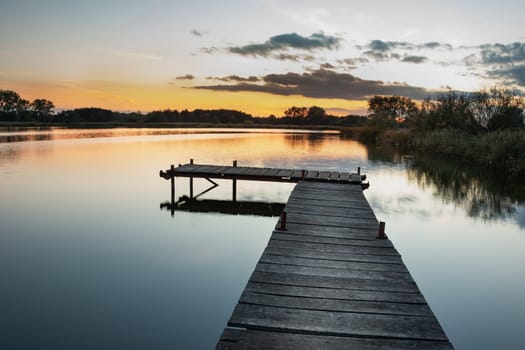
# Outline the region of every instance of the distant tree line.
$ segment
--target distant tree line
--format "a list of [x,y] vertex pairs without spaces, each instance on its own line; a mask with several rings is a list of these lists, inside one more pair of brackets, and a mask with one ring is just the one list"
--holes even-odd
[[10,90],[0,90],[0,122],[35,122],[69,124],[80,123],[135,123],[139,125],[143,123],[199,123],[222,124],[232,124],[289,125],[316,125],[349,126],[365,125],[368,121],[368,117],[351,115],[343,117],[328,115],[324,109],[318,106],[306,107],[291,107],[285,111],[282,117],[271,116],[267,117],[256,117],[240,111],[224,109],[216,109],[210,110],[196,109],[192,111],[185,110],[179,111],[170,109],[153,111],[148,113],[133,112],[129,113],[117,112],[100,108],[81,108],[70,110],[66,110],[55,113],[53,102],[45,99],[37,99],[32,102],[22,99],[18,93]]

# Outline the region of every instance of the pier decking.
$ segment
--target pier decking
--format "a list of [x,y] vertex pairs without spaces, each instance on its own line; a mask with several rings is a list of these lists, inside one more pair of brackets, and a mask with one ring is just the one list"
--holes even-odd
[[[437,349],[454,349],[449,341],[391,241],[382,235],[380,225],[362,192],[361,182],[350,174],[332,178],[332,172],[313,172],[317,176],[308,180],[306,171],[274,169],[266,175],[275,177],[268,181],[277,181],[276,177],[285,174],[281,181],[297,181],[281,217],[240,298],[215,349]],[[205,177],[209,176],[203,168],[191,168],[187,165],[160,175],[166,178],[174,176]],[[213,176],[231,175],[230,169],[212,167]],[[253,175],[252,170],[237,173],[244,177],[257,177],[264,182],[263,173]]]

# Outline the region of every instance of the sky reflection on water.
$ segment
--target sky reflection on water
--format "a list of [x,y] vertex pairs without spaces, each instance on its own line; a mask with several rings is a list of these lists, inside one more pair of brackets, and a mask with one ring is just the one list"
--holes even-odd
[[[169,199],[169,182],[158,176],[158,171],[193,158],[197,163],[230,164],[235,159],[239,165],[346,170],[365,169],[372,185],[365,193],[379,219],[387,222],[387,231],[456,349],[491,349],[506,344],[508,348],[525,347],[520,325],[525,324],[524,281],[521,270],[525,263],[525,205],[519,189],[491,185],[464,170],[441,164],[430,164],[373,149],[334,134],[280,133],[253,133],[187,134],[170,134],[163,130],[146,134],[98,130],[91,138],[69,133],[67,139],[0,143],[0,248],[0,276],[3,286],[0,290],[0,326],[9,335],[0,339],[0,348],[77,349],[141,349],[174,348],[197,349],[213,348],[270,235],[277,218],[254,216],[235,216],[213,213],[175,212],[174,218],[158,205]],[[294,184],[246,182],[237,183],[237,198],[241,201],[285,202]],[[220,186],[202,198],[223,200],[231,198],[231,181],[219,181]],[[177,196],[189,194],[188,179],[176,179]],[[205,180],[195,180],[195,194],[209,187]],[[474,202],[481,210],[472,210]]]

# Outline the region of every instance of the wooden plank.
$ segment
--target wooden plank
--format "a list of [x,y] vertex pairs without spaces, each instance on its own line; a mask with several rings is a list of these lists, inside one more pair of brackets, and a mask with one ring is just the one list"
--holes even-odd
[[294,201],[295,200],[299,201],[308,200],[314,200],[318,202],[318,205],[345,205],[350,206],[352,205],[358,207],[365,208],[369,207],[368,203],[358,200],[348,198],[344,198],[340,197],[336,198],[324,197],[317,195],[309,193],[303,193],[299,192],[293,192],[291,196],[290,195],[290,200]]
[[332,244],[349,245],[353,246],[376,247],[382,247],[393,248],[393,244],[390,240],[378,239],[372,240],[354,239],[346,237],[326,237],[322,235],[312,234],[304,234],[301,232],[286,231],[282,231],[276,230],[272,237],[273,239],[313,243]]
[[337,181],[339,179],[340,173],[338,172],[331,172],[330,176],[329,177],[330,180],[333,181]]
[[331,172],[329,171],[320,171],[317,176],[316,179],[319,180],[328,180],[330,176]]
[[289,176],[293,179],[297,179],[296,180],[302,179],[303,173],[302,175],[303,170],[294,170],[292,174]]
[[318,298],[310,297],[303,297],[286,295],[259,293],[251,292],[245,290],[241,296],[239,301],[240,303],[264,306],[269,306],[308,310],[332,311],[337,312],[350,312],[393,315],[420,316],[433,316],[430,308],[425,304],[412,304],[364,301],[346,300],[327,298],[325,295]]
[[299,208],[303,210],[309,210],[313,208],[328,209],[332,209],[336,208],[341,209],[345,209],[351,212],[360,212],[368,214],[369,216],[373,215],[375,218],[375,214],[371,208],[365,206],[360,203],[356,205],[347,203],[336,203],[324,202],[321,204],[318,200],[310,199],[303,199],[293,198],[285,205],[294,208]]
[[324,336],[305,334],[274,332],[227,328],[226,327],[215,350],[267,350],[271,349],[276,350],[320,350],[324,349],[339,350],[357,349],[364,350],[404,350],[409,349],[432,350],[453,350],[452,346],[447,342],[443,342],[408,340],[376,338]]
[[276,177],[276,176],[280,171],[280,169],[275,169],[271,168],[273,169],[268,169],[268,171],[265,175],[265,176],[270,177]]
[[315,250],[306,250],[294,248],[289,248],[267,247],[264,252],[269,254],[305,258],[313,258],[329,260],[344,261],[366,262],[392,264],[403,264],[402,260],[400,256],[384,256],[360,254],[336,253],[330,252],[330,253],[314,251]]
[[271,238],[268,243],[268,247],[275,248],[281,248],[309,250],[312,250],[325,253],[339,253],[361,255],[393,256],[399,256],[399,253],[394,249],[370,247],[350,246],[346,246],[335,244],[317,243],[294,241],[287,241]]
[[[412,281],[392,281],[376,280],[353,278],[338,278],[323,276],[302,275],[277,272],[254,271],[250,278],[250,282],[254,282],[283,285],[309,287],[314,287],[326,289],[328,288],[346,291],[372,291],[382,293],[382,298],[386,298],[388,293],[393,295],[387,298],[397,297],[400,302],[406,302],[425,303],[424,298],[419,292],[417,285]],[[365,300],[384,300],[382,299],[362,299]],[[399,293],[395,296],[391,293]]]
[[313,189],[301,187],[302,188],[294,189],[293,193],[300,197],[306,196],[311,196],[319,198],[324,198],[325,200],[342,201],[348,200],[351,201],[361,201],[364,205],[368,204],[363,194],[359,192],[355,191],[340,191],[336,189],[330,190],[317,189]]
[[333,244],[326,244],[294,241],[292,242],[278,239],[271,237],[267,247],[290,248],[305,249],[317,251],[321,252],[346,253],[358,255],[367,255],[390,256],[399,256],[399,254],[394,248],[373,247],[345,246]]
[[240,167],[231,167],[223,171],[224,174],[231,175],[240,175],[242,171],[242,168]]
[[313,179],[317,178],[317,176],[319,172],[314,170],[308,170],[307,175],[306,173],[305,179]]
[[[339,227],[339,231],[331,229],[330,227],[321,227],[305,225],[299,225],[287,223],[285,231],[281,231],[276,229],[279,233],[302,235],[318,237],[335,238],[369,241],[370,244],[373,245],[378,241],[376,238],[378,230],[368,231],[357,231],[355,232],[348,229],[340,228]],[[299,226],[301,229],[294,228]],[[388,240],[384,240],[382,241],[389,242]],[[385,246],[389,243],[385,243],[384,242]]]
[[358,237],[362,239],[373,239],[375,240],[378,233],[378,228],[371,229],[359,228],[348,228],[338,227],[322,226],[306,225],[298,223],[291,223],[287,222],[286,227],[288,231],[300,232],[305,233],[312,232],[310,233],[315,233],[319,232],[323,234],[331,234],[329,233],[338,234],[347,234],[351,237],[356,238]]
[[[351,191],[361,193],[363,192],[361,186],[353,184],[344,184],[335,182],[318,182],[306,181],[298,184],[297,188],[304,189],[302,188],[323,189],[330,190],[337,189],[349,192]],[[349,177],[349,173],[340,173],[343,174],[348,174]]]
[[251,279],[244,291],[268,294],[294,296],[306,298],[324,298],[338,300],[347,300],[367,302],[380,302],[391,303],[414,304],[426,304],[420,293],[413,293],[375,290],[353,289],[322,288],[314,286],[294,285],[286,284],[258,282]]
[[267,168],[257,168],[253,170],[252,175],[259,177],[265,177],[271,174],[275,173],[275,169]]
[[[365,216],[358,213],[347,212],[347,213],[342,212],[336,213],[335,211],[331,213],[324,210],[320,207],[318,211],[316,208],[310,208],[306,210],[290,210],[285,206],[289,218],[294,218],[293,222],[299,222],[312,223],[309,221],[316,219],[324,226],[356,227],[356,224],[367,224],[372,226],[369,228],[377,228],[379,224],[375,216],[369,215]],[[308,220],[304,220],[301,218],[308,218]]]
[[256,267],[255,271],[294,274],[312,276],[318,276],[342,278],[349,278],[364,279],[386,281],[400,281],[413,282],[412,278],[408,272],[390,272],[378,271],[356,270],[349,270],[333,268],[300,266],[276,264],[259,262]]
[[315,214],[319,216],[331,216],[351,218],[359,218],[370,219],[376,221],[377,220],[372,210],[362,209],[354,209],[347,207],[337,207],[315,206],[316,207],[301,204],[299,203],[286,203],[285,210],[289,213],[294,212],[298,214],[306,214],[310,213]]
[[281,177],[290,177],[292,175],[293,171],[292,169],[282,169],[274,176]]
[[373,263],[367,262],[341,261],[336,260],[320,259],[297,257],[274,255],[267,252],[262,255],[259,262],[263,263],[267,263],[288,265],[310,267],[317,267],[352,270],[372,271],[395,272],[399,272],[406,273],[406,267],[401,264],[388,264],[372,262]]
[[443,341],[447,341],[446,336],[437,321],[431,317],[382,315],[336,312],[331,312],[312,310],[303,310],[243,304],[238,304],[233,313],[228,325],[232,327],[243,327],[249,329],[268,330],[286,332],[294,332],[327,335],[382,337]]
[[347,228],[351,228],[378,229],[380,223],[373,219],[354,218],[350,220],[344,218],[331,216],[320,216],[299,214],[295,212],[291,212],[291,213],[287,215],[287,221],[291,223],[296,223],[306,225],[325,226]]
[[350,179],[350,173],[346,172],[342,172],[341,171],[339,180],[342,181],[349,181]]
[[322,213],[324,209],[330,210],[331,209],[342,209],[341,211],[347,210],[349,212],[354,212],[361,213],[370,217],[375,217],[375,214],[371,208],[364,206],[360,204],[344,203],[320,202],[318,200],[304,199],[295,199],[290,200],[286,205],[292,208],[297,208],[303,211],[309,211],[316,210],[313,208],[321,208],[318,210]]

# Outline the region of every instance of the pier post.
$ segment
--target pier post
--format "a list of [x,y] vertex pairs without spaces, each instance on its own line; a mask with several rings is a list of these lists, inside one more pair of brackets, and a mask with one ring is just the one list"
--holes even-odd
[[306,173],[306,171],[304,170],[302,170],[301,177],[302,180],[304,180]]
[[282,211],[280,219],[280,225],[278,229],[278,230],[282,231],[286,231],[287,230],[286,227],[287,213],[286,211]]
[[380,239],[387,239],[387,237],[385,233],[385,222],[381,221],[379,224],[378,236],[375,238]]
[[[193,178],[191,175],[189,178],[190,200],[191,199],[193,199]],[[190,165],[193,165],[194,163],[194,161],[191,157],[190,161]]]
[[[237,183],[236,179],[233,179],[232,182],[232,201],[235,202],[236,202],[236,199]],[[233,167],[237,167],[237,160],[234,160],[233,163]]]
[[358,167],[357,170],[357,174],[360,175],[361,173],[361,167]]
[[175,182],[174,169],[174,165],[171,165],[170,168],[171,187],[171,215],[174,216],[175,202]]

